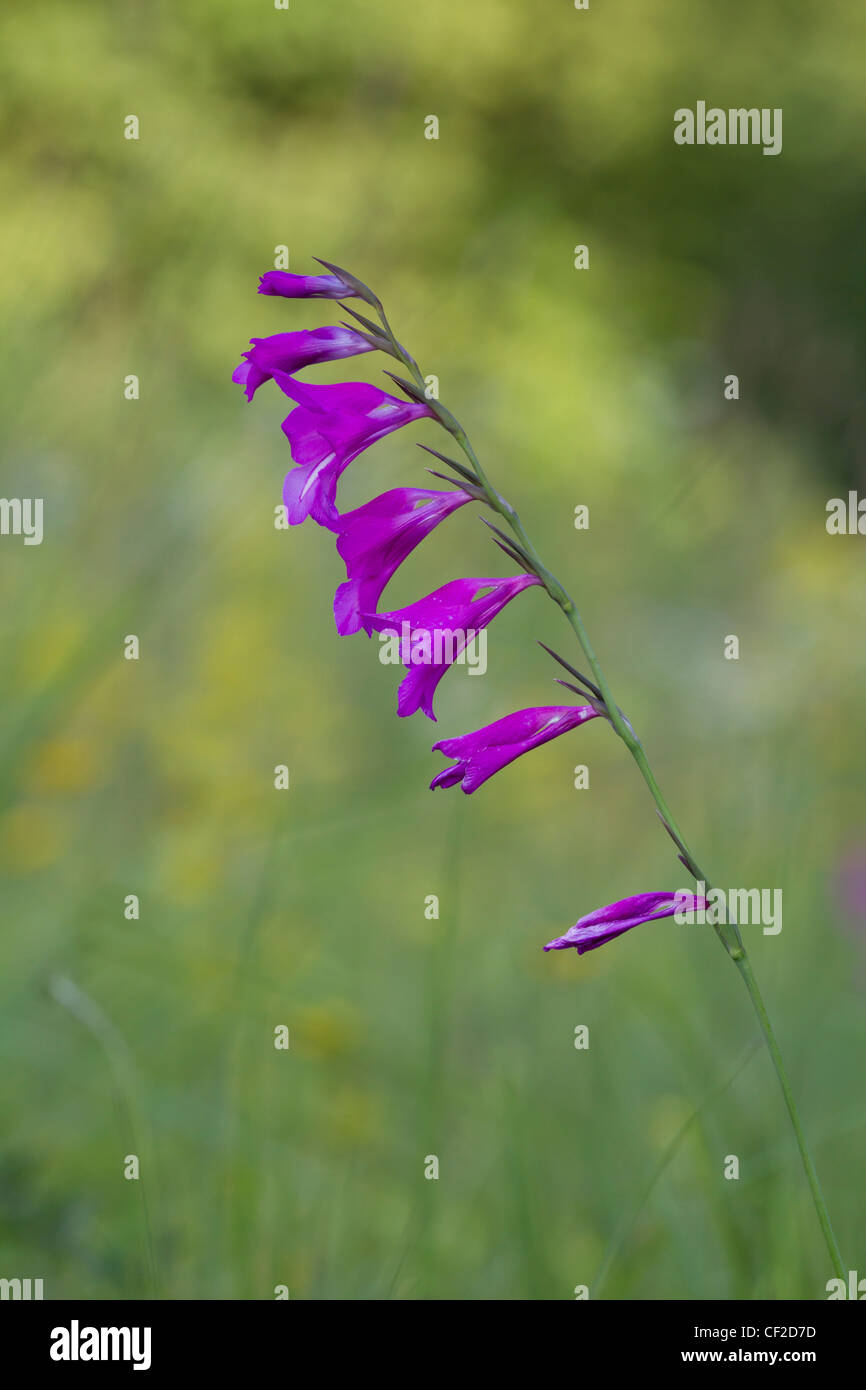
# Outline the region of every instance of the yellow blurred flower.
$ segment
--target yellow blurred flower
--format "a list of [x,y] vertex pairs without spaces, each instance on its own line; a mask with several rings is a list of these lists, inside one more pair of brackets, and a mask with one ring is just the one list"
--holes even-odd
[[351,1147],[370,1144],[382,1129],[382,1105],[378,1096],[357,1087],[345,1086],[335,1093],[331,1101],[327,1116],[326,1129],[331,1142],[340,1147]]
[[55,860],[66,846],[68,821],[55,812],[30,804],[17,806],[0,820],[0,864],[10,874],[27,874],[43,868]]
[[36,750],[31,759],[28,771],[28,785],[30,790],[39,793],[75,793],[90,787],[98,780],[101,763],[92,741],[81,737],[57,737],[46,741]]
[[333,1058],[355,1050],[360,1033],[360,1019],[357,1011],[344,1001],[337,1000],[303,1008],[295,1015],[294,1040],[298,1050],[303,1055],[327,1059]]

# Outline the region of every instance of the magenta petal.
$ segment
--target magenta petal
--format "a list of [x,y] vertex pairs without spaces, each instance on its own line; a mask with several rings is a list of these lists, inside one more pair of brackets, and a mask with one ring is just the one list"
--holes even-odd
[[[398,690],[398,714],[404,718],[420,709],[435,722],[432,703],[435,690],[441,678],[472,639],[472,635],[480,631],[521,591],[540,582],[536,576],[521,575],[516,577],[468,578],[454,580],[406,608],[380,614],[372,613],[365,615],[371,627],[381,632],[396,634],[401,643],[401,659],[408,672]],[[429,659],[412,659],[415,643],[426,638],[431,650]]]
[[501,769],[525,753],[597,716],[597,711],[591,706],[555,706],[551,707],[536,707],[517,711],[474,732],[435,743],[434,749],[458,760],[456,764],[440,772],[431,784],[431,788],[461,784],[464,793],[470,794]]
[[472,499],[460,489],[450,493],[413,488],[397,488],[381,495],[351,512],[342,514],[335,528],[338,532],[337,551],[346,564],[348,580],[339,587],[335,596],[334,611],[338,631],[342,636],[363,629],[370,633],[370,622],[365,615],[376,610],[380,596],[390,579],[408,555],[443,519]]
[[355,295],[356,291],[338,276],[334,275],[305,276],[293,274],[283,271],[273,270],[261,275],[258,294],[291,298],[323,297],[333,299],[342,299]]
[[247,397],[251,400],[259,386],[272,377],[275,371],[291,374],[308,366],[373,351],[373,344],[360,334],[343,326],[329,326],[318,329],[276,334],[269,337],[252,339],[250,349],[243,354],[245,360],[233,375],[233,381],[245,383]]
[[293,469],[285,476],[283,488],[283,502],[289,524],[298,525],[309,517],[325,528],[333,530],[339,522],[340,517],[335,502],[337,484],[340,471],[339,462],[333,453],[326,454],[319,460]]
[[310,385],[274,368],[272,374],[280,389],[299,403],[282,424],[290,443],[293,458],[298,465],[313,465],[312,471],[291,482],[292,474],[286,479],[286,489],[295,500],[294,513],[290,509],[289,520],[293,524],[310,516],[334,530],[338,516],[335,506],[336,487],[340,475],[363,451],[388,434],[410,422],[432,414],[428,406],[414,402],[402,401],[377,388],[364,383],[343,383],[331,385]]
[[635,926],[669,916],[679,911],[693,910],[706,905],[706,899],[697,895],[680,892],[654,892],[633,896],[596,910],[581,919],[563,936],[555,939],[543,947],[544,951],[576,948],[579,954],[598,947]]
[[459,765],[444,768],[434,777],[430,784],[431,790],[440,787],[446,788],[460,783],[463,775]]

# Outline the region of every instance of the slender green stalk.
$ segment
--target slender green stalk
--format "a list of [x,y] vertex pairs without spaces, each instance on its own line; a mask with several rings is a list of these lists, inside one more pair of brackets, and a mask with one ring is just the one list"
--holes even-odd
[[[560,581],[546,568],[527,534],[516,510],[493,487],[465,432],[455,417],[435,400],[430,400],[431,409],[465,454],[489,506],[507,522],[533,570],[552,599],[560,607],[573,630],[589,664],[602,697],[608,719],[636,763],[664,823],[682,851],[681,858],[696,880],[711,888],[710,881],[697,864],[665,800],[639,738],[616,703],[577,606]],[[739,971],[759,1019],[765,1042],[779,1081],[819,1221],[836,1276],[845,1279],[844,1266],[779,1047],[738,928],[735,922],[714,923],[717,935]],[[426,394],[426,383],[417,363],[397,341],[380,303],[376,308],[394,356],[406,366],[419,390]]]
[[710,1103],[722,1096],[738,1077],[761,1044],[761,1039],[756,1037],[743,1052],[734,1070],[723,1083],[715,1085],[683,1123],[662,1154],[634,1208],[625,1214],[605,1252],[598,1270],[590,1286],[590,1294],[593,1299],[597,1297],[613,1263],[624,1246],[642,1209],[665,1171],[674,1158],[686,1136]]
[[[146,1248],[151,1298],[160,1299],[160,1283],[147,1197],[146,1163],[142,1147],[147,1131],[139,1098],[139,1085],[134,1064],[125,1040],[109,1017],[97,1003],[72,980],[56,974],[48,980],[48,989],[53,999],[79,1021],[98,1043],[114,1075],[116,1091],[126,1131],[124,1142],[131,1144],[131,1152],[142,1159],[142,1169],[138,1181]],[[152,1144],[147,1137],[147,1150],[152,1153]]]
[[777,1040],[747,954],[744,949],[741,954],[735,956],[735,962],[748,991],[760,1023],[765,1040],[777,1074],[795,1135],[818,1217],[837,1277],[845,1278],[844,1264],[823,1195],[821,1187]]

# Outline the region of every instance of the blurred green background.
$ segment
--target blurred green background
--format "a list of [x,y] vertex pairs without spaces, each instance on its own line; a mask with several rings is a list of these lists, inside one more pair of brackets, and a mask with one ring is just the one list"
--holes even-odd
[[[32,1],[0,19],[3,144],[0,274],[4,496],[45,497],[44,545],[0,539],[3,602],[0,842],[4,915],[0,1033],[2,1277],[44,1277],[46,1298],[270,1298],[281,1284],[296,1298],[569,1299],[579,1283],[608,1298],[821,1298],[831,1272],[776,1084],[742,986],[712,934],[660,922],[584,958],[540,949],[584,912],[628,893],[686,885],[634,767],[601,721],[526,757],[472,796],[429,792],[432,742],[558,695],[536,637],[568,650],[569,631],[541,593],[526,594],[491,628],[487,676],[450,672],[437,695],[438,724],[395,718],[397,675],[363,638],[337,639],[330,603],[344,572],[328,536],[312,525],[273,529],[289,452],[279,428],[286,402],[267,386],[249,408],[229,376],[250,336],[340,321],[340,306],[257,298],[256,281],[285,243],[295,272],[330,258],[370,282],[554,569],[575,593],[617,697],[641,732],[671,805],[718,884],[783,888],[783,934],[748,938],[800,1101],[847,1265],[866,1274],[862,1180],[866,956],[864,538],[826,535],[825,502],[862,484],[864,122],[862,5],[622,0],[442,3],[199,0],[99,4]],[[507,571],[468,507],[412,555],[383,600],[394,608],[456,576]],[[696,103],[784,108],[784,152],[674,146],[673,110]],[[442,444],[428,424],[402,431],[363,457],[343,479],[341,506],[425,477],[417,442]],[[372,356],[307,372],[307,380],[382,379]],[[275,764],[291,767],[290,791],[273,790]],[[126,1154],[141,1156],[141,1181],[123,1179]],[[740,375],[740,401],[723,400],[726,374]],[[727,634],[740,636],[740,661],[722,659]],[[590,506],[590,530],[573,529],[576,504]],[[722,1178],[727,1154],[740,1157],[740,1181]],[[129,633],[142,642],[139,662],[122,659]],[[140,140],[122,138],[126,115],[140,117]],[[576,1025],[590,1026],[590,1050],[574,1050]],[[578,243],[589,245],[590,270],[572,268]],[[140,376],[140,400],[123,398],[127,374]],[[571,785],[579,763],[590,766],[590,790]],[[129,893],[140,895],[140,921],[123,917]],[[289,1052],[272,1045],[279,1024],[291,1028]]]

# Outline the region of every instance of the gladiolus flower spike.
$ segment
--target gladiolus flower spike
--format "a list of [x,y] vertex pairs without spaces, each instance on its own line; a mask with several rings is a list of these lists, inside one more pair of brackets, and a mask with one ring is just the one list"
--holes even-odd
[[[459,786],[468,795],[524,753],[599,716],[613,729],[634,759],[682,863],[698,882],[711,886],[676,825],[630,721],[615,702],[576,605],[560,581],[542,564],[514,508],[494,489],[461,424],[428,390],[428,379],[393,334],[378,296],[351,273],[323,260],[324,275],[302,276],[272,269],[261,277],[259,294],[284,299],[362,300],[377,315],[378,323],[347,306],[352,324],[284,332],[252,341],[233,377],[250,400],[270,378],[295,404],[283,424],[294,464],[285,478],[283,497],[288,522],[294,526],[309,517],[334,535],[348,575],[336,592],[334,610],[339,633],[388,633],[408,671],[399,689],[398,712],[402,717],[420,709],[433,720],[433,696],[441,678],[470,640],[525,588],[541,587],[563,612],[592,672],[587,677],[549,648],[545,649],[575,680],[558,682],[581,700],[577,706],[541,706],[518,710],[469,734],[440,741],[433,747],[455,761],[432,778],[431,788]],[[491,523],[494,541],[521,572],[514,577],[458,578],[402,609],[378,612],[381,594],[406,557],[445,519],[472,499],[487,507],[507,529]],[[445,429],[465,457],[465,464],[423,444],[449,471],[435,474],[455,488],[449,493],[399,486],[341,516],[335,501],[341,473],[379,440],[407,424],[424,420]],[[739,970],[757,1013],[782,1089],[824,1237],[837,1277],[844,1279],[845,1268],[805,1139],[784,1064],[737,925],[726,921],[715,926],[718,937]],[[705,899],[680,891],[637,894],[591,912],[543,949],[590,951],[638,926],[705,903]],[[314,365],[376,350],[396,359],[406,375],[388,373],[406,400],[362,382],[318,386],[300,381],[296,373]]]

